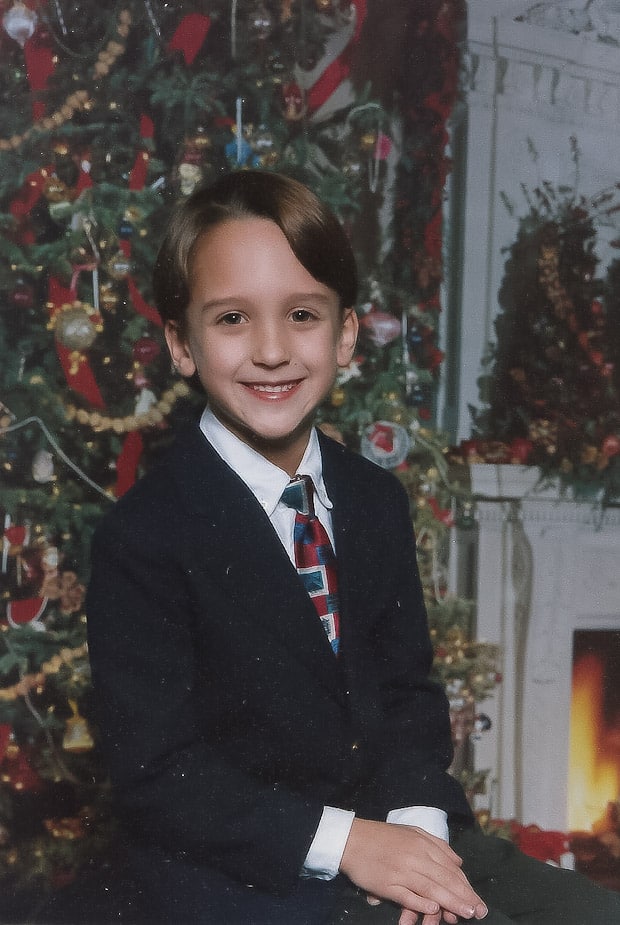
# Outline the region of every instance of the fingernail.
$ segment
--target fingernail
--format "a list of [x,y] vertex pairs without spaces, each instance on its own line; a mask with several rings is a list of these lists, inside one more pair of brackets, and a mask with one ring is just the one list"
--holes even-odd
[[481,919],[487,916],[488,912],[488,909],[485,904],[479,904],[476,908],[476,918]]
[[377,898],[369,897],[367,897],[367,903],[371,906],[376,906],[380,904],[381,900]]

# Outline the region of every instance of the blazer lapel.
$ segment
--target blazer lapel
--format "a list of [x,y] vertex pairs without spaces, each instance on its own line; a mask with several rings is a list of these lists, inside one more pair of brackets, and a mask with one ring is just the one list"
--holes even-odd
[[313,605],[264,510],[245,484],[216,453],[197,427],[177,450],[175,457],[179,490],[184,494],[190,514],[188,528],[195,534],[195,548],[204,547],[204,520],[208,518],[210,535],[218,539],[208,548],[209,570],[227,589],[240,619],[260,623],[264,630],[265,645],[282,645],[287,651],[286,656],[302,663],[314,674],[333,696],[343,699],[342,679],[330,645]]

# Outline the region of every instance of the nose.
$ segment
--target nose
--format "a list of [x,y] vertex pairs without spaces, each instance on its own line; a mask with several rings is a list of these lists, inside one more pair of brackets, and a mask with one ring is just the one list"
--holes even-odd
[[288,362],[290,358],[289,353],[288,337],[282,323],[271,320],[257,325],[253,333],[253,362],[257,365],[273,368]]

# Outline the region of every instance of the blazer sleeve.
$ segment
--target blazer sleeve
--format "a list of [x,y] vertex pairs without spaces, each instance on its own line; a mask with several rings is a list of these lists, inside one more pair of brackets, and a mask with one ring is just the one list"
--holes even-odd
[[372,715],[374,705],[363,701],[373,690],[379,705],[372,734],[375,767],[361,800],[373,817],[383,819],[390,810],[415,805],[433,806],[446,811],[453,822],[470,824],[471,812],[461,786],[448,772],[453,753],[447,700],[442,687],[429,678],[433,655],[416,555],[415,540],[408,497],[401,483],[392,476],[381,472],[381,478],[369,499],[372,528],[367,549],[362,548],[361,554],[380,563],[379,572],[373,570],[376,605],[369,628],[362,628],[363,639],[357,641],[363,679],[360,685],[360,709]]
[[191,589],[172,544],[174,509],[154,517],[130,515],[121,501],[97,530],[92,549],[92,573],[87,596],[88,638],[94,690],[102,740],[111,776],[123,811],[137,840],[162,847],[166,853],[216,868],[239,881],[277,894],[293,888],[321,817],[322,805],[283,786],[262,781],[233,765],[222,750],[212,746],[199,720],[195,685],[197,674],[195,643],[196,602],[191,599]]

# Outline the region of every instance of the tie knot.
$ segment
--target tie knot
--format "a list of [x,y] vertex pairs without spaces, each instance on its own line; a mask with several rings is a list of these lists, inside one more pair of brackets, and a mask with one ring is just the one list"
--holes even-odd
[[296,510],[301,513],[311,517],[314,517],[314,505],[313,501],[314,487],[311,477],[302,475],[295,478],[287,485],[281,497],[282,502],[287,506]]

